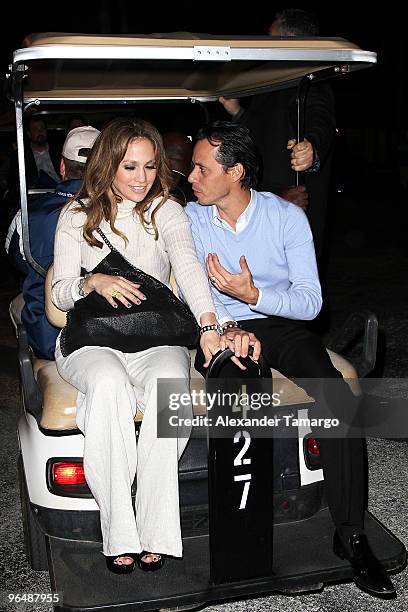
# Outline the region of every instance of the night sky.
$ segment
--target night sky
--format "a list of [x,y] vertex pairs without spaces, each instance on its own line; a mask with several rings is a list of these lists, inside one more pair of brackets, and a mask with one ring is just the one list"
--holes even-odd
[[[167,9],[155,2],[121,0],[75,1],[49,4],[42,2],[28,4],[14,2],[9,19],[2,19],[0,42],[0,68],[3,75],[11,59],[13,49],[19,48],[25,35],[34,32],[123,33],[142,33],[178,31],[187,31],[229,34],[265,34],[275,12],[285,7],[264,2],[237,3],[225,2],[166,2]],[[387,136],[380,136],[382,151],[378,154],[382,159],[388,155],[387,149],[399,141],[408,128],[408,115],[406,111],[408,46],[406,35],[403,31],[405,21],[402,15],[393,13],[382,14],[370,8],[360,12],[341,7],[333,3],[326,3],[324,8],[312,9],[319,18],[322,36],[342,36],[371,51],[377,51],[379,64],[376,68],[352,75],[335,83],[335,89],[339,126],[360,127],[380,132],[387,131]]]

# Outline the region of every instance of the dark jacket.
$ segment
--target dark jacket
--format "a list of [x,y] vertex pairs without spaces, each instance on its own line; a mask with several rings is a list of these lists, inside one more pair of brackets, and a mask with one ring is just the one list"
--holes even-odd
[[[43,171],[38,172],[33,152],[29,144],[25,148],[25,167],[26,183],[27,189],[35,188],[54,189],[57,184],[55,180]],[[5,205],[9,210],[8,214],[11,219],[20,207],[20,200],[18,155],[16,150],[11,157],[10,162],[9,174],[7,182],[8,190],[7,200]],[[58,177],[61,157],[61,148],[49,143],[49,152],[52,163]]]
[[[263,167],[258,187],[259,191],[271,191],[279,196],[283,188],[296,184],[296,174],[290,167],[290,151],[286,149],[288,140],[296,137],[297,116],[296,111],[296,87],[259,95],[253,97],[248,108],[238,121],[248,127],[262,157]],[[310,85],[305,104],[305,137],[311,142],[318,154],[320,161],[320,170],[313,174],[305,173],[305,182],[309,195],[309,207],[307,212],[314,236],[317,253],[321,251],[326,211],[332,152],[335,133],[335,115],[332,88],[324,82]]]
[[[80,190],[81,180],[63,181],[57,185],[55,192],[36,198],[29,209],[30,244],[33,257],[41,266],[47,269],[53,261],[54,253],[54,238],[60,211],[68,200]],[[26,327],[30,344],[38,357],[49,359],[54,359],[55,343],[60,330],[51,325],[46,318],[44,303],[44,289],[45,279],[30,267],[29,272],[23,283],[23,295],[25,303],[22,313],[22,321]]]

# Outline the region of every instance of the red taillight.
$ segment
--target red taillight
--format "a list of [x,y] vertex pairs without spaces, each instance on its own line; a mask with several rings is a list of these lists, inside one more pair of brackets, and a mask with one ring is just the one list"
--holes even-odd
[[310,436],[307,440],[307,452],[317,457],[320,456],[320,449],[318,443],[316,439]]
[[57,485],[81,485],[86,484],[83,465],[82,463],[66,462],[60,462],[53,464],[52,473],[53,482]]

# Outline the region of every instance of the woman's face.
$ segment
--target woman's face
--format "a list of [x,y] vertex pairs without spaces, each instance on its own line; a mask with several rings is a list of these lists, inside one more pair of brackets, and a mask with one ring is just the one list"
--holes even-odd
[[154,149],[152,142],[145,138],[138,138],[131,141],[128,146],[126,153],[119,165],[112,185],[115,192],[124,199],[136,202],[140,202],[146,197],[152,186],[155,180],[157,173]]

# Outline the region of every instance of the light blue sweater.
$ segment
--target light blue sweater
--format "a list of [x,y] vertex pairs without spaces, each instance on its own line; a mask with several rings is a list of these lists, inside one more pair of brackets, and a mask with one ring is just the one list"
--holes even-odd
[[210,206],[203,206],[195,202],[190,202],[185,209],[190,221],[198,257],[204,266],[209,253],[217,254],[221,265],[234,274],[240,274],[239,257],[244,255],[252,273],[255,286],[262,291],[257,304],[251,306],[211,287],[219,321],[251,319],[274,315],[291,319],[306,320],[314,319],[320,311],[322,300],[312,236],[307,218],[303,210],[271,193],[252,191],[251,207],[253,205],[248,225],[241,231],[236,233],[221,226],[219,221],[214,219],[214,208]]

